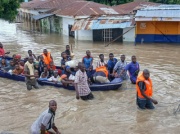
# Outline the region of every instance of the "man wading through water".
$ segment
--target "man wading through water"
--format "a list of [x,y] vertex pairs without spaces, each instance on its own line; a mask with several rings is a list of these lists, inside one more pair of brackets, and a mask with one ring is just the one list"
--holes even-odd
[[49,103],[49,108],[42,113],[41,114],[36,121],[32,124],[31,129],[31,134],[55,134],[49,131],[51,129],[53,129],[56,133],[57,134],[61,134],[58,129],[55,125],[54,123],[55,113],[57,108],[57,104],[56,101],[52,100]]
[[33,59],[32,57],[29,57],[27,62],[25,63],[24,70],[24,75],[26,78],[25,79],[27,87],[27,90],[31,90],[32,88],[32,86],[36,89],[40,88],[38,86],[38,84],[36,78],[36,77],[40,77],[37,75],[35,75],[34,71],[35,72],[34,68]]

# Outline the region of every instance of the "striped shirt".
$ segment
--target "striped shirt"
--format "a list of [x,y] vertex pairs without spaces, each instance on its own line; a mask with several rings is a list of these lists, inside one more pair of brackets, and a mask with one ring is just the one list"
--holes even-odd
[[97,68],[103,66],[105,66],[107,63],[107,61],[102,61],[104,62],[98,61],[97,64],[96,68],[97,66]]

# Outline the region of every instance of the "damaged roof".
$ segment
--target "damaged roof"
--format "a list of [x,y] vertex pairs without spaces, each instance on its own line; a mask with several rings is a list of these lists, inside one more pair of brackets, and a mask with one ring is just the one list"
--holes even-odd
[[62,10],[58,10],[54,13],[57,15],[62,16],[82,16],[99,15],[116,14],[120,14],[111,7],[106,5],[105,5],[89,1],[77,1],[75,2],[70,4],[65,8]]

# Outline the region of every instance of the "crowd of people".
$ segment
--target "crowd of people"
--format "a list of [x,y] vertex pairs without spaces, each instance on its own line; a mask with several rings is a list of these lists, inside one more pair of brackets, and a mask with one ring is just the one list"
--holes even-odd
[[[113,53],[109,53],[109,59],[106,61],[103,54],[99,54],[99,60],[97,63],[95,69],[93,66],[93,58],[89,50],[86,51],[86,56],[83,57],[81,62],[78,63],[78,65],[71,65],[66,63],[73,61],[73,56],[70,50],[70,46],[68,44],[65,51],[61,53],[61,67],[54,66],[53,58],[46,48],[41,55],[37,56],[30,50],[28,50],[28,54],[26,58],[21,59],[21,55],[17,54],[13,55],[10,61],[4,56],[10,53],[5,51],[1,42],[0,45],[0,70],[9,73],[13,75],[24,75],[26,79],[27,90],[31,90],[33,86],[36,89],[40,88],[38,86],[37,80],[46,81],[63,84],[64,86],[68,86],[68,84],[73,84],[75,88],[76,92],[76,97],[77,99],[81,98],[83,100],[90,100],[94,98],[94,97],[89,87],[89,84],[96,83],[108,83],[121,82],[130,78],[132,84],[136,84],[137,97],[136,101],[139,108],[142,109],[154,109],[153,103],[155,104],[159,103],[154,99],[152,97],[152,81],[150,78],[150,73],[148,69],[143,70],[143,73],[139,74],[140,68],[139,64],[136,59],[136,56],[132,56],[129,65],[126,61],[125,55],[121,55],[119,61],[114,57]],[[41,131],[41,134],[49,134],[47,130],[53,128],[56,133],[61,134],[60,133],[54,124],[54,120],[55,112],[57,107],[57,103],[53,100],[49,102],[49,109],[43,112],[39,117],[33,124],[31,128],[31,134],[39,134]]]

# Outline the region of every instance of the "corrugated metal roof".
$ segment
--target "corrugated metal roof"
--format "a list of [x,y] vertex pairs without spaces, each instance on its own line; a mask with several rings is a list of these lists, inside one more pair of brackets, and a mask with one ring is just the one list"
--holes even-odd
[[115,11],[112,7],[105,5],[97,3],[90,1],[79,1],[75,2],[67,6],[65,9],[56,11],[55,13],[56,15],[65,16],[85,16],[96,15],[113,14],[119,14],[119,13]]
[[[142,17],[146,18],[151,17],[164,17],[175,18],[179,18],[180,16],[180,8],[177,10],[169,9],[171,10],[167,9],[157,9],[157,8],[155,9],[151,8],[147,8],[147,10],[143,9],[145,10],[139,10],[135,16],[138,17]],[[150,9],[152,10],[149,10]]]
[[132,20],[125,18],[111,17],[107,18],[109,19],[101,17],[97,18],[99,17],[93,17],[95,18],[90,18],[77,20],[74,24],[72,28],[72,31],[81,30],[87,30],[102,29],[106,29],[121,28],[132,27]]
[[136,10],[147,7],[148,6],[153,6],[160,5],[158,3],[148,2],[140,2],[136,1],[138,2],[130,2],[125,4],[121,4],[113,7],[113,9],[114,9],[120,13],[121,14],[129,14],[133,12],[135,10]]
[[42,14],[38,15],[34,15],[33,18],[34,20],[38,20],[51,16],[55,15],[53,14]]

